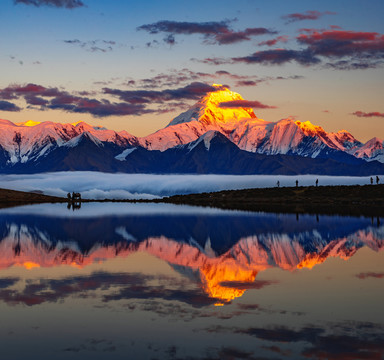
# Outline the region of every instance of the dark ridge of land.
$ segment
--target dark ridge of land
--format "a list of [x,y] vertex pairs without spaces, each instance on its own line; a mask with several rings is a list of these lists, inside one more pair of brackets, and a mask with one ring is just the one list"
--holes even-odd
[[[217,192],[183,195],[177,195],[162,199],[148,200],[93,200],[85,199],[80,202],[144,202],[167,203],[213,207],[224,209],[252,211],[259,211],[281,213],[299,213],[365,216],[384,216],[384,185],[367,185],[357,186],[337,186],[261,188],[238,190],[229,190]],[[68,199],[59,197],[45,195],[37,192],[26,192],[4,189],[0,189],[0,208],[41,203],[67,203]]]
[[41,203],[67,202],[67,199],[58,197],[45,195],[37,192],[28,192],[18,191],[6,189],[0,189],[0,208],[12,207],[15,206],[32,204]]
[[205,206],[227,209],[253,211],[261,211],[283,213],[299,213],[353,215],[380,216],[384,216],[384,185],[369,185],[357,186],[323,186],[266,188],[262,188],[238,190],[230,190],[217,192],[185,195],[178,195],[155,201],[178,204]]

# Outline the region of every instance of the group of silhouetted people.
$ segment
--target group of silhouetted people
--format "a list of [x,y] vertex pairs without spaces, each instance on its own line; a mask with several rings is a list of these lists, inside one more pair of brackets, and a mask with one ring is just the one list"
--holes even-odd
[[72,194],[70,193],[67,194],[67,197],[68,201],[80,201],[81,203],[81,194],[79,193],[72,192]]
[[[380,182],[380,180],[379,176],[376,176],[375,181],[376,179],[376,181],[377,186]],[[374,178],[372,177],[370,177],[370,182],[372,186],[374,183]],[[319,179],[316,179],[315,184],[316,187],[318,187],[319,181]],[[280,185],[280,181],[277,181],[276,185],[279,189]],[[295,182],[297,188],[299,185],[299,180],[297,180]]]
[[[320,180],[316,179],[315,184],[316,187],[318,187],[319,181]],[[280,181],[277,181],[276,185],[279,189],[280,185]],[[299,186],[299,182],[297,179],[295,183],[296,185],[297,188]]]
[[[376,177],[376,184],[378,185],[380,181],[380,179],[377,175]],[[373,177],[370,177],[370,182],[372,186],[374,182],[374,181]]]
[[67,206],[68,210],[72,209],[73,211],[81,208],[81,194],[79,193],[72,192],[72,194],[70,193],[67,194],[68,204]]

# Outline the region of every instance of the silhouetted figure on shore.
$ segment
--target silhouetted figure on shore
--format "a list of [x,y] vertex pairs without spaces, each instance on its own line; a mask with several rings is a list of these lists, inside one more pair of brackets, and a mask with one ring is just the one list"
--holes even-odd
[[277,186],[279,189],[280,185],[280,182],[278,180],[277,182]]
[[379,184],[380,180],[378,176],[376,176],[376,184]]
[[73,211],[81,208],[81,194],[79,193],[72,192],[72,194],[70,193],[67,194],[68,202],[68,203],[67,207],[69,211],[72,208]]
[[298,187],[298,183],[299,183],[297,179],[296,181],[296,187]]
[[318,182],[319,182],[317,178],[315,183],[316,185],[316,187],[318,187]]
[[370,182],[372,186],[373,184],[373,179],[374,178],[370,177]]
[[81,195],[82,194],[78,193],[73,192],[72,195],[72,201],[81,201]]

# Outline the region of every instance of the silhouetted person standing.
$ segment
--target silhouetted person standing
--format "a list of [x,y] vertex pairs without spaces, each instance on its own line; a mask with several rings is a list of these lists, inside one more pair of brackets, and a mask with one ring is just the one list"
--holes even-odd
[[379,184],[380,180],[378,176],[376,176],[376,184]]
[[317,178],[316,180],[316,184],[315,182],[316,186],[317,188],[318,186],[318,182],[319,182]]
[[372,186],[373,184],[373,179],[374,178],[370,177],[370,182]]
[[278,180],[277,182],[277,186],[279,189],[280,185],[280,182]]
[[297,179],[296,181],[296,187],[298,187],[298,183],[299,183]]

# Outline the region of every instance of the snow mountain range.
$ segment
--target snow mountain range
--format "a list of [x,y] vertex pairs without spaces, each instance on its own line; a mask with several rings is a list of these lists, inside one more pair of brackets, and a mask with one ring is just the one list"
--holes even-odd
[[164,128],[148,136],[139,138],[125,131],[117,132],[101,127],[94,127],[83,122],[72,124],[64,124],[49,122],[29,122],[16,124],[6,120],[0,120],[0,172],[5,173],[32,173],[65,170],[89,170],[113,172],[178,173],[269,174],[305,174],[356,175],[384,174],[384,141],[375,137],[364,144],[344,130],[334,133],[328,133],[319,126],[289,118],[274,122],[269,122],[258,118],[251,108],[243,107],[246,102],[239,94],[217,85],[217,91],[209,93],[188,110],[175,118]]

